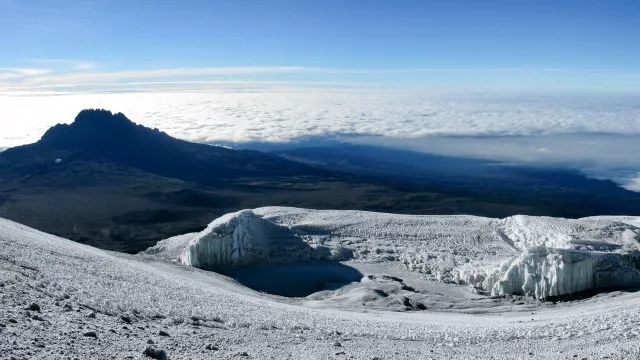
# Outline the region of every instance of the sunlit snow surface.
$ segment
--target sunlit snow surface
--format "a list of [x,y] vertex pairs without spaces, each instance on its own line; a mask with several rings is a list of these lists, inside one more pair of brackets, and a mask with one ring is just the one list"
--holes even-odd
[[[20,277],[46,298],[89,306],[106,315],[135,314],[142,319],[158,318],[175,335],[162,341],[179,343],[180,353],[169,354],[169,358],[212,358],[201,350],[211,337],[225,344],[218,357],[233,357],[233,351],[246,350],[255,358],[334,358],[339,351],[358,359],[409,357],[414,358],[517,358],[598,357],[616,355],[629,358],[640,355],[637,342],[640,335],[640,293],[615,291],[583,300],[557,304],[541,303],[527,297],[497,298],[470,293],[469,284],[496,269],[507,271],[514,259],[520,258],[525,249],[539,246],[624,257],[638,250],[638,219],[629,217],[602,217],[572,220],[518,216],[501,220],[466,216],[411,216],[348,211],[318,211],[270,206],[244,213],[248,220],[259,218],[278,228],[324,254],[362,272],[365,277],[340,288],[328,288],[304,298],[286,298],[253,291],[226,276],[178,264],[187,245],[217,238],[209,233],[191,234],[166,240],[145,253],[134,256],[107,252],[42,233],[6,220],[0,220],[0,279],[8,284]],[[113,334],[103,335],[101,346],[115,356],[125,344],[139,344],[141,353],[146,340]],[[193,317],[223,322],[218,328],[190,328],[182,323]],[[261,266],[285,253],[286,248],[273,252],[258,252]],[[424,308],[404,309],[395,301],[403,297],[409,302],[422,298]],[[10,348],[9,337],[0,336],[0,349]],[[220,236],[233,239],[237,226],[233,226]],[[304,258],[298,257],[291,265],[292,273]],[[220,224],[228,223],[237,215],[228,215]],[[64,329],[63,334],[73,334],[75,329]],[[248,263],[236,262],[234,266],[244,266]],[[5,287],[2,296],[10,296]],[[235,238],[251,239],[252,235]],[[252,244],[244,242],[244,250]]]

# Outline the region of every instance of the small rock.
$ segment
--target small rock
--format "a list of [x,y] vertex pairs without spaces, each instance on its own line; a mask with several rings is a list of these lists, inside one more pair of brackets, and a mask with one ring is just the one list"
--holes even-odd
[[66,303],[63,307],[65,312],[66,311],[72,311],[73,309],[71,305],[67,303],[67,305]]
[[162,330],[160,330],[159,333],[160,337],[161,336],[169,337],[170,336],[169,333],[166,332]]
[[116,333],[116,330],[112,329],[108,330],[113,333]]
[[39,321],[45,321],[45,319],[41,317],[36,314],[37,315],[33,315],[31,318],[31,319]]
[[246,352],[239,352],[235,355],[238,356],[243,357],[247,357],[250,355]]
[[340,342],[336,341],[331,344],[336,347],[340,347],[342,346]]
[[130,317],[123,315],[121,315],[120,318],[122,321],[128,324],[131,324],[132,321]]
[[161,360],[165,360],[167,359],[167,355],[165,350],[152,348],[153,347],[147,347],[143,353],[145,355],[148,357],[155,359]]
[[9,319],[8,322],[11,323],[16,324],[17,322],[17,320],[13,319]]
[[37,303],[31,303],[30,305],[26,307],[26,310],[28,310],[40,312],[41,308],[40,307]]
[[83,336],[88,337],[98,338],[97,337],[97,335],[95,331],[88,331],[83,333]]
[[147,341],[147,345],[148,344],[152,345],[155,344],[153,340],[152,339],[148,339]]
[[220,349],[216,346],[211,344],[207,344],[209,345],[206,345],[205,349],[210,350],[216,351]]
[[97,312],[93,311],[91,312],[86,316],[89,318],[96,318],[96,313]]
[[126,330],[128,330],[130,329],[126,326],[121,327]]

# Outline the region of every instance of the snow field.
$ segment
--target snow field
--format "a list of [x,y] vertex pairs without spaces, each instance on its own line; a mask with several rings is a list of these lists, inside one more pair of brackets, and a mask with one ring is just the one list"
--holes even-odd
[[[288,357],[330,358],[341,352],[359,359],[410,357],[415,358],[533,358],[584,357],[637,358],[640,354],[638,345],[640,314],[640,293],[615,291],[568,303],[539,303],[517,296],[496,299],[467,292],[465,287],[444,282],[467,284],[472,274],[478,280],[485,270],[500,269],[495,279],[520,278],[522,264],[532,267],[530,273],[554,266],[559,281],[565,251],[579,258],[591,253],[595,257],[615,257],[625,263],[638,248],[636,219],[603,217],[574,220],[523,217],[500,220],[465,216],[437,217],[312,210],[272,207],[256,209],[245,218],[263,225],[248,224],[252,232],[238,232],[235,238],[250,241],[238,242],[242,256],[221,256],[216,264],[268,263],[274,259],[282,266],[289,266],[287,247],[254,247],[253,237],[275,228],[309,247],[310,252],[296,259],[296,263],[318,248],[364,273],[360,281],[336,288],[329,287],[306,298],[286,298],[254,291],[225,276],[172,262],[185,253],[187,245],[205,237],[205,233],[169,238],[146,252],[135,256],[102,251],[0,219],[0,282],[6,285],[0,293],[2,318],[17,317],[28,301],[36,299],[45,307],[57,302],[99,311],[98,320],[110,321],[124,315],[153,327],[157,324],[169,329],[173,337],[166,340],[170,358],[211,358],[202,352],[210,338],[224,345],[225,357],[232,357],[235,351],[246,350],[255,358]],[[13,340],[31,332],[44,339],[56,332],[56,338],[73,340],[73,313],[61,312],[46,325],[4,324],[0,340],[0,356],[16,352]],[[121,349],[126,344],[145,345],[121,334],[105,335],[99,331],[95,351],[107,349],[113,356],[132,354]],[[237,215],[230,215],[209,229],[228,229],[222,240],[234,239],[235,227],[226,225]],[[47,348],[24,348],[37,358],[56,358],[43,355]],[[533,294],[544,285],[524,281]],[[227,250],[235,247],[202,244],[197,245]],[[439,304],[451,304],[449,309],[435,308]],[[418,302],[426,306],[426,311],[419,309]],[[600,261],[592,260],[595,270]]]

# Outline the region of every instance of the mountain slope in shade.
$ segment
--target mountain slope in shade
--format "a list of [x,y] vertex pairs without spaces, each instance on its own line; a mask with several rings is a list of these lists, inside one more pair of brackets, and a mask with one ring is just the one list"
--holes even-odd
[[384,182],[321,169],[257,151],[235,150],[178,140],[160,131],[135,124],[123,115],[103,110],[83,110],[72,123],[56,125],[47,131],[38,142],[9,149],[0,154],[0,216],[61,236],[108,250],[134,252],[147,248],[159,240],[182,233],[201,230],[214,218],[228,212],[268,205],[298,206],[318,208],[384,210],[406,208],[408,203],[420,204],[412,211],[427,212],[442,211],[442,202],[424,202],[422,197],[435,198],[430,190],[413,195]]
[[37,143],[9,149],[2,153],[1,159],[10,163],[23,162],[20,166],[25,166],[24,161],[40,159],[49,164],[59,161],[78,160],[104,160],[135,168],[150,173],[166,177],[205,184],[212,184],[244,177],[265,177],[314,176],[328,174],[328,172],[275,156],[253,151],[241,151],[202,144],[192,143],[174,138],[156,129],[151,129],[134,123],[121,113],[114,114],[105,110],[82,110],[72,124],[59,124],[49,129]]

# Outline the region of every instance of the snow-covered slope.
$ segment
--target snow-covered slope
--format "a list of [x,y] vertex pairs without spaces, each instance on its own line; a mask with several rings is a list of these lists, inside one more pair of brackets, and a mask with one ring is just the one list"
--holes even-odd
[[[475,310],[479,299],[470,296],[463,305],[444,313],[436,311],[391,312],[349,307],[353,299],[376,303],[384,302],[387,295],[423,291],[412,286],[413,279],[406,270],[393,270],[407,275],[404,281],[381,275],[366,276],[360,289],[354,285],[336,293],[319,295],[317,299],[288,299],[255,292],[221,275],[156,259],[150,254],[136,256],[106,252],[37,231],[0,218],[0,358],[28,358],[47,359],[70,358],[140,358],[147,347],[165,350],[169,359],[252,358],[303,358],[316,359],[339,358],[369,359],[406,358],[603,358],[639,358],[640,294],[616,292],[573,303],[517,305],[520,300],[486,300],[510,302],[512,308],[525,307],[527,311],[511,312],[504,305],[500,314]],[[470,254],[490,254],[470,261],[488,263],[515,251],[501,240],[490,236],[501,221],[468,217],[408,217],[352,212],[317,212],[298,209],[266,208],[253,211],[264,219],[285,226],[309,243],[320,242],[331,248],[342,246],[353,250],[354,263],[370,266],[397,264],[417,253],[432,252],[439,260],[429,259],[424,264],[435,269],[449,261],[456,270]],[[169,250],[193,240],[186,236],[172,240]],[[438,293],[446,294],[451,285],[432,283]],[[313,305],[319,302],[326,304],[319,309]],[[380,267],[384,272],[395,268]]]

